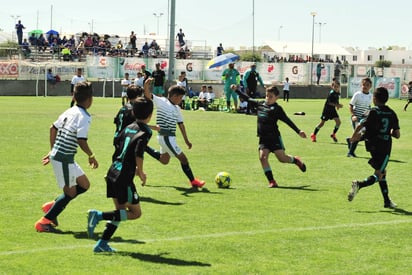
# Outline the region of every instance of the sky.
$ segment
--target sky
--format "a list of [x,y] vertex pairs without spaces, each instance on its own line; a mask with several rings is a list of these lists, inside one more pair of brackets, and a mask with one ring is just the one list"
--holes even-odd
[[[264,45],[266,41],[291,41],[312,43],[312,26],[314,31],[314,43],[333,43],[346,47],[352,47],[361,49],[378,48],[396,45],[412,50],[412,36],[410,36],[410,23],[412,7],[412,1],[404,0],[347,0],[343,1],[329,0],[208,0],[204,1],[188,0],[176,0],[175,33],[181,28],[185,34],[185,38],[202,45],[208,45],[215,49],[221,42],[224,48],[232,47],[236,49],[242,46],[250,47]],[[52,28],[62,33],[90,32],[92,28],[94,32],[101,34],[116,34],[127,37],[132,30],[139,35],[156,33],[159,25],[159,35],[167,37],[170,0],[134,1],[100,1],[100,5],[95,1],[74,0],[66,1],[47,1],[20,0],[15,2],[10,0],[0,11],[0,29],[6,32],[13,32],[17,15],[27,30],[41,29],[46,32]],[[314,25],[311,12],[316,12]]]

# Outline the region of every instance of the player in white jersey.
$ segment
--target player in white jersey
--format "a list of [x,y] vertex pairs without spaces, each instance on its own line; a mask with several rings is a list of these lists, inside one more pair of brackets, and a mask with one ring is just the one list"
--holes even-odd
[[74,88],[76,84],[81,82],[85,82],[86,80],[82,74],[82,68],[78,68],[77,71],[76,75],[74,75],[71,81],[70,92],[72,96],[71,106],[72,108],[75,102],[75,99],[73,95],[74,91]]
[[[352,97],[349,104],[349,108],[351,115],[352,126],[354,130],[355,129],[365,114],[370,109],[372,102],[373,95],[369,91],[372,86],[372,82],[370,78],[364,78],[361,82],[362,88],[361,86],[361,91],[356,92]],[[356,157],[355,152],[358,142],[358,141],[351,143],[348,137],[347,142],[349,150],[347,154],[348,157]]]
[[176,157],[180,161],[182,170],[188,178],[192,187],[197,187],[202,188],[205,182],[194,177],[193,173],[189,165],[189,162],[186,156],[176,142],[176,126],[177,124],[188,148],[192,149],[192,144],[188,139],[180,107],[179,106],[185,93],[185,89],[183,87],[176,85],[170,87],[168,91],[168,97],[159,97],[151,93],[150,89],[154,79],[149,77],[144,84],[144,92],[146,98],[152,98],[155,106],[157,110],[156,115],[156,124],[160,126],[158,137],[158,141],[161,147],[160,152],[160,161],[163,165],[168,163],[171,155]]
[[89,128],[91,121],[91,117],[87,110],[92,104],[93,99],[91,83],[82,82],[75,85],[74,96],[77,104],[64,112],[59,117],[50,128],[50,142],[51,150],[43,159],[43,164],[46,165],[51,162],[53,167],[57,182],[59,188],[63,189],[63,193],[54,200],[43,204],[42,209],[45,214],[42,218],[35,223],[35,229],[39,232],[57,232],[54,227],[58,225],[57,220],[57,216],[65,209],[69,202],[81,194],[87,191],[90,185],[89,180],[82,169],[77,163],[74,158],[79,146],[88,156],[88,163],[93,168],[98,168],[98,163],[93,152],[90,148],[87,141]]
[[132,83],[130,79],[129,78],[129,73],[125,73],[125,78],[121,81],[122,91],[121,96],[122,102],[122,106],[123,106],[127,103],[128,99],[127,92],[127,87]]

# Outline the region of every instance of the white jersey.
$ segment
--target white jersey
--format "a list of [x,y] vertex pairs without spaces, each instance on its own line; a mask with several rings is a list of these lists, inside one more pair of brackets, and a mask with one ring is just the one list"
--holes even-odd
[[71,81],[71,84],[76,85],[76,84],[81,82],[85,82],[86,80],[82,75],[80,76],[77,75],[73,76],[73,77]]
[[131,80],[129,79],[123,79],[121,82],[122,89],[122,93],[121,96],[123,97],[127,97],[127,87],[131,84]]
[[140,78],[135,78],[134,83],[137,87],[138,86],[143,87],[144,85],[144,78],[143,76]]
[[284,82],[283,90],[285,91],[289,91],[289,84],[290,86],[289,82],[284,81],[286,82]]
[[123,79],[121,82],[121,86],[124,86],[122,87],[126,86],[126,88],[131,84],[131,80],[129,79]]
[[365,113],[365,112],[369,110],[372,102],[373,95],[370,93],[366,94],[361,91],[358,91],[353,95],[349,104],[353,106],[354,114],[358,119],[358,121],[362,118]]
[[76,105],[62,113],[59,117],[53,124],[54,127],[57,128],[57,136],[50,155],[53,159],[60,161],[74,161],[74,155],[76,154],[78,145],[78,139],[87,139],[88,135],[89,128],[91,123],[91,117],[89,113],[83,108]]
[[206,99],[210,102],[214,100],[215,98],[215,94],[213,91],[212,93],[208,92],[206,95]]
[[168,98],[164,97],[159,97],[153,94],[153,100],[155,107],[156,105],[157,111],[156,122],[160,127],[159,135],[168,136],[176,136],[176,123],[183,123],[183,118],[180,107],[172,103]]

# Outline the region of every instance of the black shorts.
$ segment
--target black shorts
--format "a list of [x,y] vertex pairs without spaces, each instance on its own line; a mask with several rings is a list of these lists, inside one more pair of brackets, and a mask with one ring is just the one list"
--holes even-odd
[[371,154],[371,158],[368,162],[375,170],[379,170],[382,174],[384,172],[388,164],[389,158],[389,154],[383,154],[379,152],[373,151],[371,151],[370,154]]
[[129,203],[132,204],[139,204],[140,200],[139,196],[136,189],[133,179],[127,179],[121,175],[118,179],[114,182],[110,180],[106,177],[107,191],[107,197],[110,198],[115,198],[117,199],[119,204]]
[[273,152],[277,150],[285,150],[281,136],[273,137],[260,137],[259,139],[259,143],[258,150],[267,149],[271,152]]
[[321,120],[325,121],[334,119],[335,118],[339,118],[338,114],[336,110],[337,109],[331,109],[333,110],[324,111],[321,116]]

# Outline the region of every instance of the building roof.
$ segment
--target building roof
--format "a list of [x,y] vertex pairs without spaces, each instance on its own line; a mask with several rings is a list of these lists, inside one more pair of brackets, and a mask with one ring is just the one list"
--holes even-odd
[[[265,44],[267,45],[280,55],[284,53],[287,54],[300,54],[311,55],[312,51],[312,43],[302,42],[276,41],[266,41]],[[328,43],[314,43],[313,48],[313,53],[319,55],[340,55],[351,56],[352,54],[344,48],[336,44]]]

